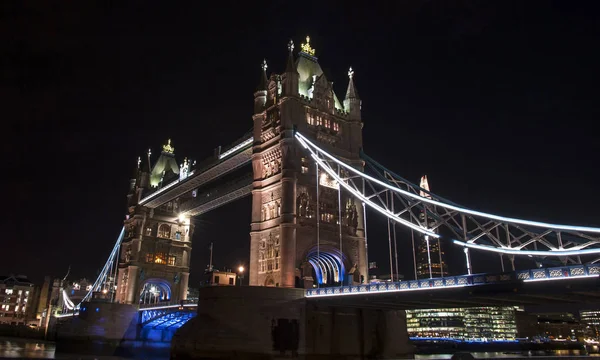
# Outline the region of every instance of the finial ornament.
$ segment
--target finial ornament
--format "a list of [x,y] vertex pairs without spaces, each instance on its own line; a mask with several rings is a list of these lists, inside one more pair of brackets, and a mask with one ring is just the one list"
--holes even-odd
[[168,143],[165,145],[163,145],[163,151],[167,153],[174,153],[174,149],[171,145],[171,139],[168,139]]
[[352,68],[353,67],[350,67],[348,73],[349,78],[352,79],[354,74],[354,72]]
[[266,71],[268,67],[266,60],[267,59],[264,59],[262,64],[261,65],[262,70],[266,72]]
[[288,44],[288,48],[289,52],[293,52],[294,48],[294,45],[293,40],[290,39],[289,43]]
[[308,35],[306,38],[306,43],[301,45],[302,52],[303,52],[309,55],[314,56],[315,54],[315,49],[313,49],[310,45],[310,38]]

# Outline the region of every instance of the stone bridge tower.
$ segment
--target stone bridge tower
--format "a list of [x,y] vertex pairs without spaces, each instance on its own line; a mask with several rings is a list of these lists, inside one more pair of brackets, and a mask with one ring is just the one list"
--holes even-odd
[[[293,42],[288,45],[288,56],[285,73],[267,75],[267,63],[263,62],[261,79],[254,96],[253,188],[250,261],[250,286],[311,287],[318,282],[322,286],[367,280],[367,261],[362,204],[343,191],[338,200],[338,185],[324,173],[317,174],[315,163],[294,137],[294,128],[348,164],[362,170],[363,163],[359,156],[362,140],[361,104],[353,80],[353,71],[349,71],[349,83],[343,104],[338,100],[331,83],[323,72],[308,38],[295,59]],[[317,202],[317,182],[319,187],[319,198]]]
[[116,281],[117,287],[113,301],[126,304],[177,302],[187,299],[187,295],[191,250],[191,240],[194,228],[190,218],[181,216],[179,209],[183,199],[179,198],[151,206],[144,204],[141,197],[160,192],[164,185],[188,175],[189,165],[187,158],[179,166],[175,159],[174,149],[169,140],[168,144],[164,145],[158,158],[154,164],[151,163],[151,151],[145,160],[138,159],[138,165],[130,182],[130,190],[128,196],[128,214],[124,223],[124,234],[119,255],[119,267]]

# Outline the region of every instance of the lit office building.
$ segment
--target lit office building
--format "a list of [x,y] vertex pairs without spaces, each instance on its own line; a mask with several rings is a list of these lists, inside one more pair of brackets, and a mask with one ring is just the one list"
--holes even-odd
[[517,335],[517,330],[515,318],[515,309],[511,307],[478,307],[472,308],[426,309],[407,310],[407,330],[411,338],[450,338],[458,340],[485,341],[514,340]]
[[585,326],[585,334],[594,338],[599,339],[600,337],[600,310],[587,310],[580,312],[580,319],[581,323]]
[[409,336],[423,338],[445,338],[462,339],[465,333],[464,316],[464,309],[460,308],[450,308],[446,309],[429,309],[407,310],[407,328]]

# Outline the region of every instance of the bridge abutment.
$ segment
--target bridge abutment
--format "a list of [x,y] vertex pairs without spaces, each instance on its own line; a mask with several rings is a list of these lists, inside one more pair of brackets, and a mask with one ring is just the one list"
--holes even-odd
[[271,358],[283,355],[307,358],[356,358],[370,356],[381,358],[404,358],[413,356],[413,347],[409,341],[406,329],[406,320],[404,311],[324,305],[306,300],[303,289],[252,287],[213,287],[201,289],[199,296],[198,315],[186,323],[175,335],[172,341],[171,356],[176,359],[217,358],[243,359],[248,358]]

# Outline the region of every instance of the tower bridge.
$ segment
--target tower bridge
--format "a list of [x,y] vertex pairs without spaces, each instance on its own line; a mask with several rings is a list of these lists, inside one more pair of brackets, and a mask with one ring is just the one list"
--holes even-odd
[[[354,80],[354,71],[350,68],[346,93],[342,102],[334,92],[332,82],[325,76],[308,38],[296,55],[292,41],[288,45],[286,67],[282,73],[268,73],[267,62],[263,62],[254,98],[253,130],[200,164],[189,160],[177,161],[170,139],[154,162],[150,151],[138,164],[131,179],[127,202],[127,215],[123,229],[101,273],[82,303],[67,306],[73,311],[91,308],[84,304],[100,293],[111,312],[121,306],[132,306],[150,316],[137,324],[161,328],[178,327],[194,316],[182,308],[187,292],[195,217],[245,196],[251,196],[249,289],[210,290],[203,301],[217,309],[224,309],[212,303],[214,294],[235,292],[261,300],[262,304],[293,302],[296,310],[285,313],[286,319],[297,319],[311,312],[299,305],[298,299],[325,307],[377,307],[396,310],[418,305],[418,300],[439,289],[456,301],[463,301],[472,290],[455,289],[464,280],[471,289],[480,275],[473,274],[469,251],[483,251],[499,254],[504,272],[505,259],[509,259],[510,286],[521,288],[524,281],[514,263],[515,257],[522,256],[542,260],[548,258],[558,259],[566,271],[583,271],[592,294],[597,294],[598,263],[600,259],[600,228],[545,223],[490,214],[466,208],[431,192],[426,183],[414,184],[375,161],[363,152],[361,103]],[[396,239],[395,226],[406,227],[427,245],[429,263],[419,270],[431,279],[418,279],[415,259],[415,280],[369,285],[366,208],[387,219],[391,274],[398,274],[397,251],[408,245]],[[445,242],[463,248],[465,256],[465,276],[449,277],[441,255],[435,279],[429,242]],[[198,312],[204,321],[213,321],[220,316],[201,311],[202,299]],[[263,287],[296,289],[281,295]],[[499,279],[485,289],[505,289]],[[551,281],[565,272],[544,272]],[[526,301],[516,292],[505,301]],[[423,289],[418,297],[402,295],[417,289]],[[532,277],[537,271],[527,270]]]

